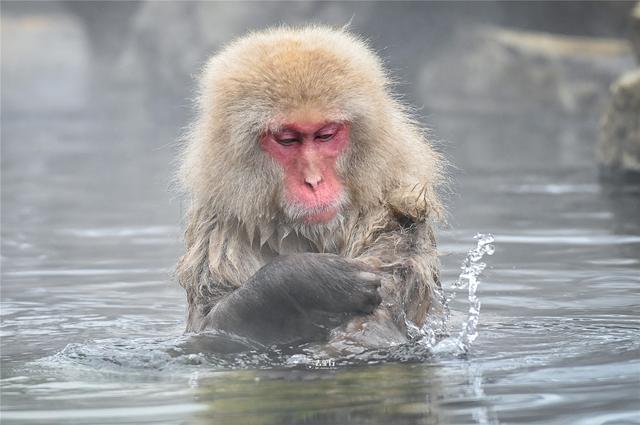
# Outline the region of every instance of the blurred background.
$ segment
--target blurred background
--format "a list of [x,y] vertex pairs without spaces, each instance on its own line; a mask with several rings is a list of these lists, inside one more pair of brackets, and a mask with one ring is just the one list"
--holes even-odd
[[[437,423],[441,411],[451,416],[442,423],[523,423],[536,418],[544,423],[637,423],[638,369],[637,315],[640,268],[640,197],[637,186],[627,185],[640,173],[640,9],[626,1],[454,2],[377,2],[1,1],[1,118],[2,342],[3,418],[15,422],[106,423],[132,417],[179,423],[223,393],[238,395],[237,404],[213,405],[226,423],[289,423],[291,409],[306,413],[311,399],[329,413],[314,416],[317,424],[361,417],[361,405],[341,405],[346,396],[392,423]],[[191,120],[195,80],[206,59],[226,43],[248,31],[275,25],[309,23],[345,26],[367,38],[386,63],[405,102],[413,106],[418,120],[431,130],[431,139],[450,161],[449,219],[440,232],[444,282],[453,282],[475,232],[494,232],[497,251],[480,291],[483,304],[479,337],[470,361],[420,369],[426,381],[437,380],[439,393],[430,398],[430,384],[414,383],[415,369],[376,369],[375,385],[353,370],[336,381],[309,380],[316,390],[303,394],[294,383],[283,392],[267,377],[255,388],[252,373],[198,379],[203,370],[192,357],[177,357],[153,339],[182,334],[185,296],[169,275],[182,250],[181,221],[185,206],[172,188],[178,137]],[[257,409],[248,395],[275,397]],[[193,400],[198,386],[209,389],[204,402]],[[371,391],[364,394],[348,385],[359,380]],[[390,392],[398,395],[389,411],[383,401]],[[414,405],[416,395],[428,401],[428,409]],[[551,388],[544,384],[560,376],[561,382]],[[339,397],[324,396],[328,384]]]
[[[122,122],[116,119],[110,131],[128,133],[110,138],[110,145],[124,143],[160,147],[172,144],[189,117],[195,77],[206,59],[225,43],[250,30],[278,24],[322,23],[341,27],[350,22],[351,29],[367,38],[387,63],[407,103],[414,105],[421,122],[433,129],[434,140],[440,141],[453,162],[463,167],[491,168],[517,165],[537,169],[560,158],[586,167],[593,157],[599,122],[609,98],[609,86],[618,76],[635,65],[630,43],[633,2],[262,2],[131,2],[93,1],[5,2],[2,7],[3,87],[2,104],[5,123],[17,115],[36,119],[47,111],[68,116],[71,127],[92,107],[123,114]],[[159,122],[167,129],[150,137],[135,137],[132,132],[146,126],[157,128]],[[584,134],[574,134],[567,121],[578,121],[586,125]],[[522,121],[531,126],[529,133],[521,130]],[[483,125],[497,119],[501,125]]]
[[[631,44],[633,2],[229,2],[147,2],[5,1],[2,5],[2,67],[3,205],[14,209],[3,217],[11,221],[20,205],[16,198],[30,192],[20,185],[39,184],[40,196],[77,189],[96,197],[92,206],[107,209],[133,208],[150,197],[159,207],[145,213],[144,221],[178,219],[179,214],[166,189],[171,178],[175,141],[190,119],[194,80],[207,58],[227,42],[250,30],[280,24],[321,23],[338,26],[350,23],[351,29],[367,38],[384,59],[398,84],[396,90],[412,105],[419,120],[433,130],[432,137],[460,171],[510,169],[542,170],[554,166],[593,168],[600,121],[610,98],[609,86],[625,71],[635,67]],[[82,173],[82,181],[63,182],[52,179],[52,167],[64,175]],[[12,179],[16,168],[30,179]],[[83,195],[69,201],[84,203],[89,200]]]
[[[64,167],[70,173],[91,169],[85,176],[89,181],[71,183],[93,193],[92,179],[108,178],[113,194],[102,193],[95,202],[106,207],[115,202],[130,208],[149,195],[179,217],[164,194],[171,176],[175,141],[190,118],[195,76],[208,57],[225,43],[250,30],[280,24],[321,23],[338,26],[350,23],[350,29],[366,37],[383,57],[398,84],[396,89],[415,110],[417,117],[433,131],[433,139],[460,170],[512,168],[538,170],[557,165],[593,168],[600,121],[610,98],[609,86],[625,71],[636,67],[631,46],[633,2],[238,2],[147,2],[77,1],[21,2],[5,1],[2,5],[3,188],[22,184],[11,179],[13,167],[42,173],[32,175],[47,194],[60,188],[50,178],[49,167]],[[49,163],[33,149],[57,152],[54,163]],[[93,152],[78,161],[73,157],[84,149]],[[42,146],[32,141],[41,137],[48,139]],[[166,214],[165,207],[152,214]]]

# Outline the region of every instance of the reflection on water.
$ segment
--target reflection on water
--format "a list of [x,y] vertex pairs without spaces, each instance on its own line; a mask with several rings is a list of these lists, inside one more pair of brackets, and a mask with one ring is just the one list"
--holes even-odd
[[[181,204],[169,192],[175,141],[188,109],[184,100],[154,98],[134,87],[93,81],[81,26],[65,14],[51,18],[2,15],[2,266],[1,351],[2,422],[26,424],[222,423],[257,424],[305,423],[482,424],[513,423],[578,424],[639,423],[640,348],[638,312],[640,308],[640,192],[634,188],[600,186],[593,167],[594,123],[575,122],[488,121],[488,117],[437,115],[430,117],[438,135],[452,143],[450,158],[462,171],[456,177],[457,196],[450,202],[451,226],[441,231],[443,283],[454,284],[474,233],[490,230],[499,246],[485,270],[476,294],[483,304],[474,344],[465,356],[435,355],[425,345],[415,344],[366,354],[366,363],[337,358],[329,367],[317,367],[312,352],[296,358],[285,348],[263,351],[249,346],[243,354],[231,353],[241,341],[226,341],[228,352],[210,353],[212,338],[220,348],[222,335],[184,336],[184,295],[171,279],[171,269],[181,251],[180,228]],[[469,288],[453,288],[448,327],[452,337],[468,323]],[[581,147],[574,152],[563,140],[581,141]]]

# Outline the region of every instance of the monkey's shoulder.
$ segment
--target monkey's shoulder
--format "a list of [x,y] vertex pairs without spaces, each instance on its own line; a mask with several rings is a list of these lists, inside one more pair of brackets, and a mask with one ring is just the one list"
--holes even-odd
[[414,208],[408,208],[392,204],[387,204],[386,208],[388,213],[389,223],[390,226],[396,229],[408,232],[415,232],[423,228],[428,227],[429,221],[429,215],[423,211],[420,211]]

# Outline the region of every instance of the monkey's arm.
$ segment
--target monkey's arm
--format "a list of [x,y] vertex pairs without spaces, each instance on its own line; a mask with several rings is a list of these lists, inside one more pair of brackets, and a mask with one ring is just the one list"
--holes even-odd
[[343,341],[349,341],[357,346],[382,347],[406,341],[408,330],[406,320],[419,327],[423,325],[429,312],[441,305],[439,292],[438,261],[432,225],[428,222],[421,222],[401,216],[394,216],[361,254],[356,257],[379,270],[383,278],[380,291],[383,301],[379,308],[371,315],[364,317],[356,317],[334,331],[330,342],[338,342],[337,346],[344,346]]
[[259,270],[250,280],[216,304],[206,317],[204,327],[218,329],[255,340],[264,344],[283,343],[320,339],[332,328],[342,323],[354,314],[366,314],[372,312],[382,300],[379,294],[380,277],[362,263],[329,254],[305,253],[279,257]]
[[[401,216],[398,220],[399,229],[392,232],[391,240],[395,240],[394,245],[396,249],[391,251],[389,255],[383,255],[379,257],[385,264],[380,268],[389,273],[390,279],[386,280],[381,291],[385,303],[389,300],[392,305],[392,315],[397,323],[404,329],[405,319],[419,327],[423,325],[429,312],[435,306],[440,305],[440,295],[439,268],[435,237],[431,223],[424,221],[415,221]],[[380,248],[385,249],[383,244]]]
[[397,284],[402,288],[401,300],[406,318],[419,328],[423,325],[429,313],[444,307],[439,276],[439,263],[434,232],[431,222],[414,223],[409,239],[410,243],[407,252],[407,260],[402,269],[402,281]]

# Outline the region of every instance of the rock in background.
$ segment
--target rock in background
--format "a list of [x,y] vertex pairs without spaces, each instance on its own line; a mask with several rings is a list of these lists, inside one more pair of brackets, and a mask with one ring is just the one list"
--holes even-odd
[[457,110],[489,115],[511,116],[536,115],[597,120],[605,106],[608,95],[608,87],[622,69],[630,67],[633,62],[630,48],[625,41],[618,39],[569,36],[492,27],[481,27],[460,33],[450,48],[443,51],[436,61],[439,66],[424,67],[420,88],[429,109],[440,111]]

